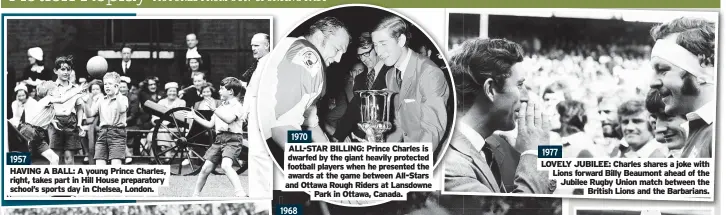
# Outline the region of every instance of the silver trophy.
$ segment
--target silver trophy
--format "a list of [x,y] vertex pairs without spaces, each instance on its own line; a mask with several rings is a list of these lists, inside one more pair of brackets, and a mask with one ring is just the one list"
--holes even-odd
[[361,121],[357,126],[366,133],[366,140],[369,142],[385,142],[384,133],[392,129],[391,114],[390,108],[391,99],[395,92],[387,90],[360,90],[354,92],[359,94],[361,99]]

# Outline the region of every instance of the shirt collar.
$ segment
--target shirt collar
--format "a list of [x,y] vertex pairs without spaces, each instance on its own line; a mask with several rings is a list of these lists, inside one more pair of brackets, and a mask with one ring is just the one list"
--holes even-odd
[[715,119],[716,109],[716,107],[715,98],[695,111],[690,113],[685,114],[688,121],[695,121],[693,120],[701,119],[705,121],[709,125],[713,123]]
[[193,47],[195,48],[188,48],[188,51],[197,51],[197,47]]
[[[62,87],[62,80],[61,82],[58,78],[55,82],[56,85],[60,87],[61,85]],[[73,87],[75,85],[69,81],[69,86]]]
[[484,138],[477,132],[475,130],[464,123],[459,123],[457,128],[460,133],[467,139],[478,152],[480,152],[485,145],[486,143]]
[[403,61],[396,65],[395,65],[397,69],[399,69],[401,72],[401,77],[403,77],[407,68],[408,65],[413,51],[407,48],[403,49],[407,51],[407,53]]

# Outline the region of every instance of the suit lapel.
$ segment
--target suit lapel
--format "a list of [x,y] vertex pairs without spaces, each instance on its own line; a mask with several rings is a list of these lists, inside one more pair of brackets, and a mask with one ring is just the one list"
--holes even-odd
[[418,61],[417,57],[414,53],[410,53],[411,55],[405,72],[402,78],[402,86],[400,86],[400,95],[399,104],[397,110],[401,108],[405,102],[404,100],[410,97],[413,92],[412,86],[415,81],[416,83],[416,69],[418,65]]
[[515,169],[518,164],[518,160],[520,155],[515,153],[514,149],[506,149],[511,147],[507,141],[500,137],[496,135],[492,135],[486,139],[486,144],[488,144],[494,150],[492,150],[494,158],[499,168],[502,185],[506,189],[508,185],[513,185],[506,182],[514,182],[514,172],[510,169]]
[[487,181],[489,187],[494,191],[498,193],[500,192],[500,186],[497,186],[496,179],[487,163],[480,154],[478,150],[474,148],[470,142],[462,133],[456,132],[454,137],[451,142],[451,146],[456,150],[471,158],[474,164],[481,172],[485,177]]

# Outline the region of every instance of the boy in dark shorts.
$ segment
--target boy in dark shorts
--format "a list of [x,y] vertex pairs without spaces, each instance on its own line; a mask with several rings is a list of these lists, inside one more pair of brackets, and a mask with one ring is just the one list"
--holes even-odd
[[96,165],[106,165],[106,160],[111,160],[111,165],[121,165],[126,156],[126,114],[129,104],[127,97],[120,94],[119,89],[121,78],[119,74],[115,72],[105,73],[103,79],[105,95],[99,94],[93,97],[92,102],[88,103],[86,112],[88,117],[94,117],[98,115],[101,128],[95,144],[95,155]]
[[194,197],[198,197],[203,188],[210,173],[219,165],[224,169],[226,175],[232,184],[235,190],[235,196],[240,197],[246,197],[247,195],[243,189],[238,175],[232,167],[232,161],[238,159],[242,149],[243,139],[243,125],[244,121],[242,105],[238,97],[243,89],[241,81],[233,77],[224,78],[218,91],[223,102],[214,112],[210,121],[205,120],[193,112],[187,113],[187,118],[192,119],[202,126],[209,128],[214,128],[216,135],[215,141],[207,151],[204,156],[205,162],[199,175],[193,195]]
[[59,165],[59,157],[50,149],[49,144],[44,140],[47,136],[47,131],[50,127],[54,118],[55,114],[52,104],[63,103],[69,101],[77,95],[82,92],[82,88],[78,88],[72,89],[67,92],[61,97],[50,96],[50,94],[57,86],[54,82],[46,81],[38,85],[36,89],[39,100],[36,100],[31,97],[28,98],[24,108],[25,119],[18,125],[18,132],[29,141],[30,148],[32,153],[39,153],[47,159],[48,159],[51,165]]
[[[81,128],[83,111],[82,101],[79,94],[75,94],[74,99],[61,103],[53,104],[55,116],[55,121],[57,121],[57,127],[52,127],[48,129],[49,143],[58,156],[63,158],[64,164],[69,165],[74,165],[74,156],[77,151],[82,149],[80,135],[82,132]],[[51,93],[52,96],[59,97],[67,93],[73,93],[71,90],[79,87],[72,82],[71,78],[75,72],[73,68],[73,58],[64,56],[56,58],[54,72],[58,76],[55,82],[57,86]]]

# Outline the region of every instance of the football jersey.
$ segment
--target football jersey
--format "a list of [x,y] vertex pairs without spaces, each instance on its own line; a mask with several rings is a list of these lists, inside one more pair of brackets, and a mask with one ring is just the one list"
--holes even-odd
[[274,49],[286,51],[274,51],[270,53],[258,87],[257,112],[264,138],[267,139],[271,137],[271,129],[275,127],[290,126],[300,130],[302,126],[313,127],[318,126],[318,120],[316,104],[325,91],[325,64],[319,52],[313,44],[303,38],[284,38]]

